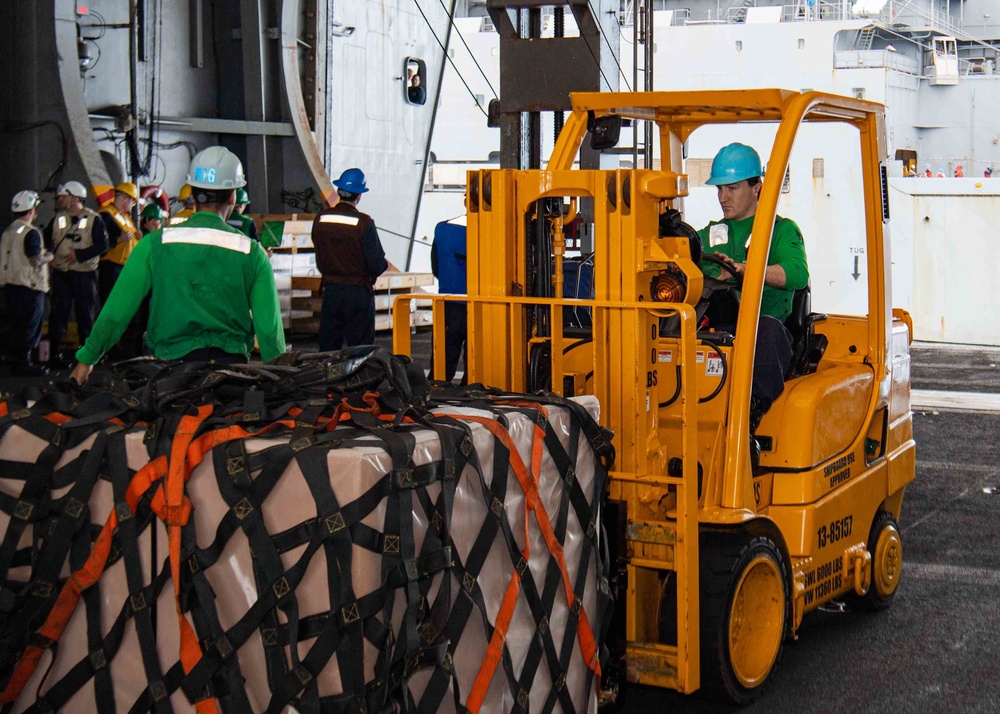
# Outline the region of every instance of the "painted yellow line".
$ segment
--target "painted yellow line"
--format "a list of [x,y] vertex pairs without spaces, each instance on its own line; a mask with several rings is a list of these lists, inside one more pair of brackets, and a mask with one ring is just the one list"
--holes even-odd
[[1000,393],[964,392],[937,390],[911,390],[911,409],[918,410],[934,409],[946,411],[991,412],[1000,413]]

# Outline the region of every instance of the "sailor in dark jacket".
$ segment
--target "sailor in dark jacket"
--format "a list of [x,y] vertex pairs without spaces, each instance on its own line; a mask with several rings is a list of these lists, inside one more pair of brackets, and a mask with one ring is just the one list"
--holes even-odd
[[345,170],[335,184],[340,200],[336,205],[319,213],[314,220],[312,234],[318,268],[323,276],[323,300],[318,339],[320,351],[335,351],[341,347],[374,344],[375,334],[374,283],[388,266],[375,224],[371,217],[356,208],[362,194],[368,191],[364,174],[359,168]]

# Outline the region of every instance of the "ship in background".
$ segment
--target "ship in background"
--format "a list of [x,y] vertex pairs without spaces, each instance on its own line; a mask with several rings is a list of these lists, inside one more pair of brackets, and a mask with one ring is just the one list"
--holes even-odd
[[[5,101],[0,102],[0,154],[5,159],[0,196],[9,197],[22,188],[37,188],[46,200],[40,220],[48,222],[57,185],[76,179],[100,191],[124,180],[162,188],[169,197],[178,196],[192,155],[206,146],[224,144],[244,160],[253,214],[313,213],[328,203],[334,191],[330,181],[347,168],[358,166],[367,173],[369,189],[360,207],[375,218],[389,261],[400,270],[429,262],[429,246],[412,242],[449,28],[453,0],[283,0],[46,0],[1,4],[0,19],[8,60],[2,70]],[[424,102],[409,93],[410,74],[420,74],[425,91]]]
[[[1000,14],[995,2],[882,1],[773,3],[736,1],[731,3],[689,1],[655,2],[652,38],[636,31],[637,8],[630,2],[622,5],[619,86],[624,91],[643,86],[645,52],[636,45],[651,43],[653,89],[674,90],[769,88],[830,91],[886,104],[891,238],[893,245],[893,304],[911,312],[917,340],[1000,345],[1000,323],[986,318],[1000,309],[1000,296],[989,284],[998,267],[993,245],[1000,182],[986,177],[1000,161],[1000,68],[995,45],[1000,44]],[[779,213],[794,219],[803,229],[809,253],[814,309],[834,313],[855,313],[867,301],[863,225],[847,218],[864,214],[851,187],[859,181],[860,159],[844,149],[857,142],[840,141],[805,127],[795,146],[783,184]],[[416,242],[430,242],[436,222],[462,213],[465,170],[499,165],[499,130],[486,127],[487,105],[499,92],[499,39],[481,1],[459,7],[469,16],[456,19],[444,78]],[[766,160],[775,127],[762,124],[757,130],[734,137],[725,127],[705,127],[687,141],[685,169],[691,188],[682,208],[687,222],[700,227],[719,214],[714,188],[705,185],[714,153],[729,141],[740,140],[756,146]],[[623,167],[659,164],[654,146],[647,159],[643,131],[625,131],[615,160]],[[809,234],[834,230],[839,239],[831,245],[809,242]],[[552,123],[543,121],[543,147],[552,148]],[[567,20],[567,37],[576,31]]]

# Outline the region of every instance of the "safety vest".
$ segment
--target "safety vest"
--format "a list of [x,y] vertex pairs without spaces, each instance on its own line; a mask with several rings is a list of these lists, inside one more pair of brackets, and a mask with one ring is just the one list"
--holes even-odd
[[90,248],[93,244],[92,234],[94,222],[100,219],[97,213],[84,207],[78,217],[72,217],[62,212],[57,213],[52,226],[52,241],[54,257],[52,267],[56,270],[82,272],[89,272],[97,269],[100,257],[96,256],[82,263],[75,262],[75,251]]
[[362,241],[371,218],[347,202],[341,201],[333,207],[320,212],[314,220],[312,234],[317,266],[322,274],[325,283],[370,286],[373,282],[366,267],[362,247]]
[[258,241],[260,236],[255,237],[252,231],[254,227],[254,220],[243,214],[238,214],[234,212],[227,222],[227,224],[244,234]]
[[130,217],[123,214],[112,204],[103,208],[100,212],[110,215],[122,233],[117,244],[109,249],[100,259],[121,265],[124,265],[139,240],[138,233]]
[[19,285],[41,292],[47,292],[49,288],[49,273],[47,264],[35,266],[25,253],[25,239],[32,230],[38,230],[35,226],[21,219],[17,219],[6,229],[0,238],[0,284]]
[[170,216],[168,223],[169,226],[179,225],[187,220],[195,213],[194,209],[189,209],[185,208]]

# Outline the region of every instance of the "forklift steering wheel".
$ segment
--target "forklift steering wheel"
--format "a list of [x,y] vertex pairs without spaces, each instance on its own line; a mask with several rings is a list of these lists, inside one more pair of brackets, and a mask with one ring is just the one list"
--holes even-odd
[[743,275],[733,272],[731,266],[728,265],[727,262],[717,256],[705,252],[700,259],[704,262],[714,263],[731,274],[731,278],[725,280],[721,280],[717,278],[705,277],[724,283],[733,283],[737,289],[742,289],[743,279]]

